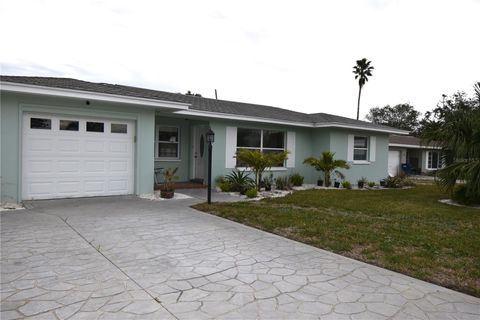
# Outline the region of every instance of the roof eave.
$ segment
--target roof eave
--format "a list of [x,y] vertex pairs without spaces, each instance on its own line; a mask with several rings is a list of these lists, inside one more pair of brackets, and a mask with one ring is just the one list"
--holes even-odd
[[380,127],[376,128],[372,127],[366,127],[357,125],[353,125],[335,122],[323,123],[321,122],[313,124],[315,128],[322,128],[335,127],[353,129],[369,131],[380,132],[392,134],[396,134],[407,135],[410,133],[408,131],[392,128],[386,128]]
[[182,110],[174,112],[176,114],[182,115],[203,117],[221,119],[235,120],[240,121],[261,122],[266,123],[286,125],[304,127],[313,127],[313,123],[292,121],[276,119],[256,117],[250,116],[231,114],[224,113],[195,110],[190,109],[188,110]]
[[68,89],[16,83],[4,81],[0,81],[0,90],[8,92],[23,93],[43,95],[49,96],[70,98],[87,99],[92,100],[136,105],[146,107],[151,107],[157,109],[188,110],[190,104],[163,100],[152,99],[137,97],[111,94],[80,90]]
[[409,148],[412,149],[442,149],[442,148],[437,146],[419,145],[406,144],[396,143],[389,143],[389,147]]

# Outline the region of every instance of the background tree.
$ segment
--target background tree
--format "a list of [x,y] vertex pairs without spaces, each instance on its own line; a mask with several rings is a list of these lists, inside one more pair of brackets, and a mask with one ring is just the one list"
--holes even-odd
[[437,172],[438,182],[440,186],[452,192],[458,181],[465,181],[463,188],[465,202],[476,203],[480,203],[480,81],[474,85],[475,95],[473,98],[468,98],[464,92],[459,92],[450,97],[444,96],[443,100],[436,109],[426,114],[426,116],[422,121],[422,136],[425,141],[435,144],[442,148],[442,160],[445,166]]
[[372,72],[374,68],[375,67],[371,66],[371,61],[369,61],[365,58],[356,61],[356,65],[353,68],[353,72],[355,75],[355,79],[358,79],[359,86],[359,90],[357,106],[357,115],[356,119],[359,120],[360,101],[362,88],[368,80],[368,76],[372,76]]
[[379,124],[385,125],[404,130],[414,133],[419,126],[419,118],[421,115],[421,113],[415,110],[414,107],[407,103],[402,104],[398,104],[392,107],[388,105],[384,107],[379,107],[371,108],[369,112],[366,116],[366,119],[374,123]]
[[350,167],[347,162],[348,161],[342,160],[334,159],[335,153],[328,151],[323,151],[320,158],[310,157],[305,159],[303,163],[309,165],[313,167],[318,171],[323,171],[324,173],[325,186],[329,188],[331,181],[331,173],[334,172],[343,179],[344,177],[343,173],[335,169],[338,168],[349,169]]

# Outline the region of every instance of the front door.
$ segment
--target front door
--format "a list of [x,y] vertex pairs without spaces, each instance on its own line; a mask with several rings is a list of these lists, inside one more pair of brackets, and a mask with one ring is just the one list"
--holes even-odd
[[206,138],[207,126],[203,125],[198,125],[194,126],[193,135],[194,146],[193,155],[194,159],[193,160],[194,165],[193,168],[193,175],[194,179],[205,181],[205,169],[207,157],[207,145]]

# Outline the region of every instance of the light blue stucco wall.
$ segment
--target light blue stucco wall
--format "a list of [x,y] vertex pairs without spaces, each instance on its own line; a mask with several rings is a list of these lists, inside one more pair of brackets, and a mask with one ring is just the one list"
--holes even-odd
[[21,169],[22,156],[21,152],[22,144],[22,115],[26,112],[34,112],[58,114],[135,120],[136,125],[135,183],[135,194],[151,193],[153,189],[154,143],[155,110],[136,106],[92,101],[90,105],[86,105],[85,100],[78,99],[60,98],[26,94],[18,94],[2,92],[0,101],[1,133],[1,170],[0,174],[1,180],[1,201],[10,202],[21,202],[21,180],[22,174]]
[[365,136],[376,136],[376,152],[375,161],[367,164],[356,164],[349,161],[350,169],[346,170],[341,170],[345,175],[345,179],[355,184],[360,178],[365,177],[370,181],[374,181],[378,183],[381,179],[387,177],[388,165],[388,133],[381,133],[365,131],[341,129],[330,129],[330,141],[331,151],[335,153],[335,158],[340,159],[347,160],[348,152],[348,135],[351,134]]

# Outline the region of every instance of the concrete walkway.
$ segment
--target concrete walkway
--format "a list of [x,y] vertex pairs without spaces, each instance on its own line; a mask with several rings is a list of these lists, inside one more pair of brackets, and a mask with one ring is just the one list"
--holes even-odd
[[29,318],[36,319],[306,319],[480,319],[480,299],[469,296],[375,267],[193,210],[188,206],[200,200],[194,198],[186,200],[152,201],[129,197],[103,198],[34,202],[31,209],[1,214],[1,319]]

